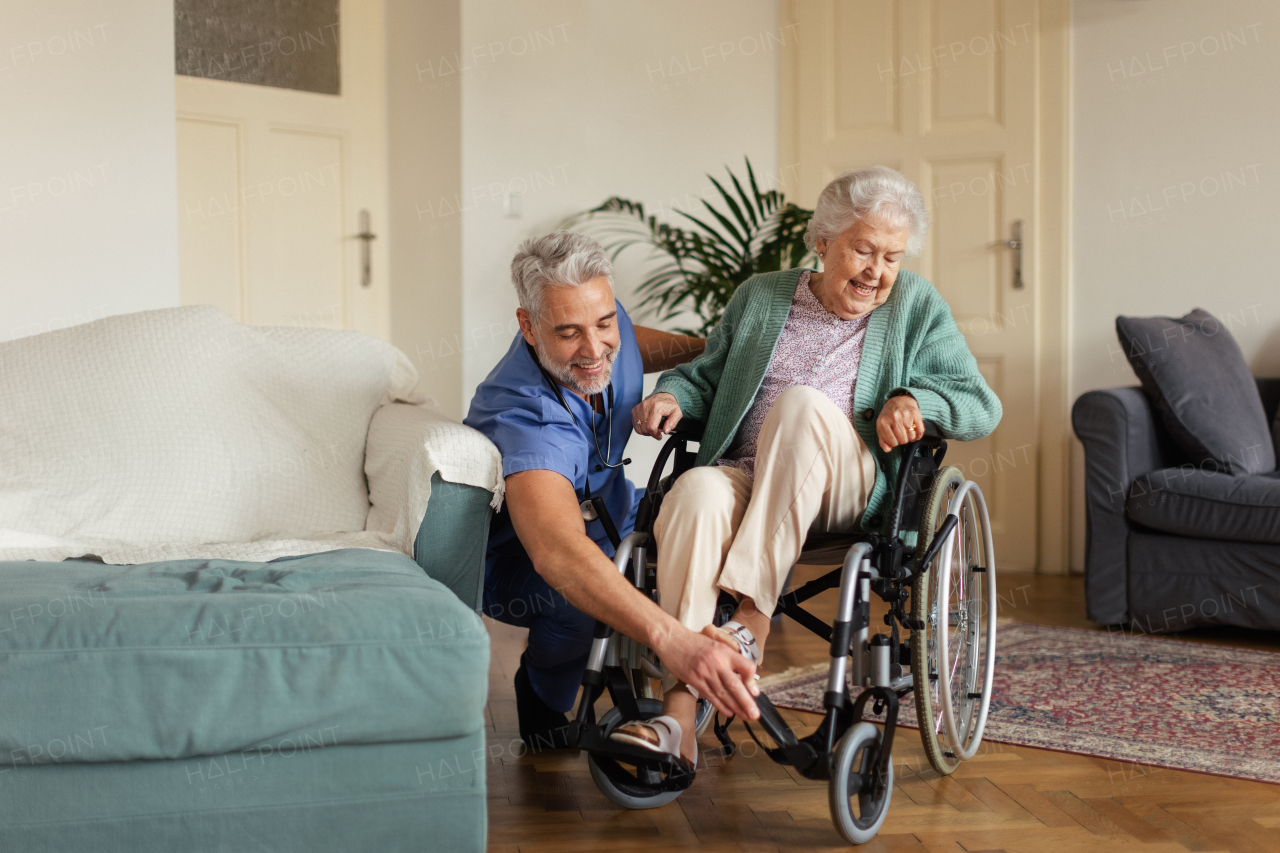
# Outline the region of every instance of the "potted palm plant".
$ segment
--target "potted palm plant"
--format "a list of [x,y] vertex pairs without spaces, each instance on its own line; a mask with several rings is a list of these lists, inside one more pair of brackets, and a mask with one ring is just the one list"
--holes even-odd
[[704,200],[705,215],[676,210],[692,227],[680,228],[647,214],[642,203],[614,196],[596,207],[570,218],[564,225],[592,235],[615,259],[627,248],[638,245],[648,246],[657,261],[636,291],[643,296],[639,305],[665,321],[691,310],[701,322],[701,327],[677,329],[682,333],[704,337],[717,323],[736,288],[756,273],[795,268],[813,257],[804,244],[803,235],[812,212],[787,201],[779,190],[760,191],[750,162],[746,159],[746,186],[726,166],[733,193],[714,177],[707,175],[723,203],[723,210]]

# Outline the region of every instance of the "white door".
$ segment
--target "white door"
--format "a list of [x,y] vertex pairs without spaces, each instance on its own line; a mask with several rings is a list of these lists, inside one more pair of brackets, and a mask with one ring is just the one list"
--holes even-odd
[[[1037,563],[1037,539],[1036,276],[1029,244],[1036,233],[1036,97],[1037,3],[1032,0],[800,0],[794,7],[798,32],[794,69],[784,80],[792,109],[782,111],[782,133],[792,138],[800,185],[793,192],[798,203],[810,207],[827,181],[845,169],[881,163],[899,170],[916,184],[930,205],[931,227],[924,255],[905,265],[928,278],[948,302],[985,378],[1003,402],[1003,421],[992,436],[970,443],[950,442],[947,460],[980,485],[991,511],[999,567],[1031,570]],[[1021,282],[1014,280],[1015,252],[1004,245],[1021,221],[1024,246]]]
[[[339,25],[317,35],[339,39],[340,94],[334,95],[180,75],[176,80],[180,287],[182,304],[214,304],[245,324],[298,325],[357,329],[386,339],[389,334],[386,229],[385,95],[382,4],[373,0],[341,0]],[[373,240],[362,240],[362,211],[367,211]]]

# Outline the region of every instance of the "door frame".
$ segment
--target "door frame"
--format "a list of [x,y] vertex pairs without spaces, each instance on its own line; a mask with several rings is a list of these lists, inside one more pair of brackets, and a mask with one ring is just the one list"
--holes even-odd
[[[1037,91],[1035,149],[1037,184],[1037,222],[1033,233],[1024,236],[1037,277],[1035,400],[1039,460],[1037,555],[1036,573],[1067,574],[1070,566],[1071,466],[1070,394],[1071,198],[1071,0],[1039,0],[1036,57]],[[798,159],[799,100],[797,96],[799,41],[791,38],[780,46],[778,109],[778,174],[783,176]],[[797,24],[796,0],[779,2],[780,31]]]

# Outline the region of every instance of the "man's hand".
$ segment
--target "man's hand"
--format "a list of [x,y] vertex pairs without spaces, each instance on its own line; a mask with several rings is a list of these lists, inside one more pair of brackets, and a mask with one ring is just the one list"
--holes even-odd
[[673,431],[683,416],[676,398],[671,394],[663,392],[654,394],[645,399],[632,410],[632,425],[635,432],[639,434],[659,438]]
[[924,434],[924,421],[917,400],[908,394],[888,398],[876,423],[877,436],[882,450],[888,452],[893,448],[922,438]]
[[754,678],[756,666],[739,652],[725,644],[680,626],[681,630],[672,634],[656,650],[664,665],[675,677],[697,690],[702,697],[708,699],[720,713],[746,719],[758,719],[759,713],[754,697],[760,693]]

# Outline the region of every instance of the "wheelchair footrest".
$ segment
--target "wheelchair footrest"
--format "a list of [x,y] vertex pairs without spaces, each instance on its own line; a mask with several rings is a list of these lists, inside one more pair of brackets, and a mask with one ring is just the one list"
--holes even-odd
[[[575,725],[570,730],[570,745],[589,752],[602,771],[617,784],[633,787],[639,786],[652,791],[681,791],[689,787],[694,781],[695,773],[687,764],[674,756],[657,753],[640,747],[614,741],[606,737],[598,725]],[[657,775],[663,777],[649,782],[639,783],[636,776],[624,769],[621,765],[635,766],[637,772],[649,777]]]
[[760,723],[765,732],[781,747],[796,746],[798,741],[794,734],[781,718],[776,708],[766,694],[762,693],[756,697],[756,703],[761,715]]
[[774,748],[767,747],[759,741],[749,724],[744,723],[749,734],[771,759],[778,763],[793,766],[806,778],[825,779],[829,775],[828,762],[824,747],[816,741],[814,734],[799,740],[782,719],[768,697],[762,694],[755,699],[761,714],[760,721],[761,727],[778,746]]

